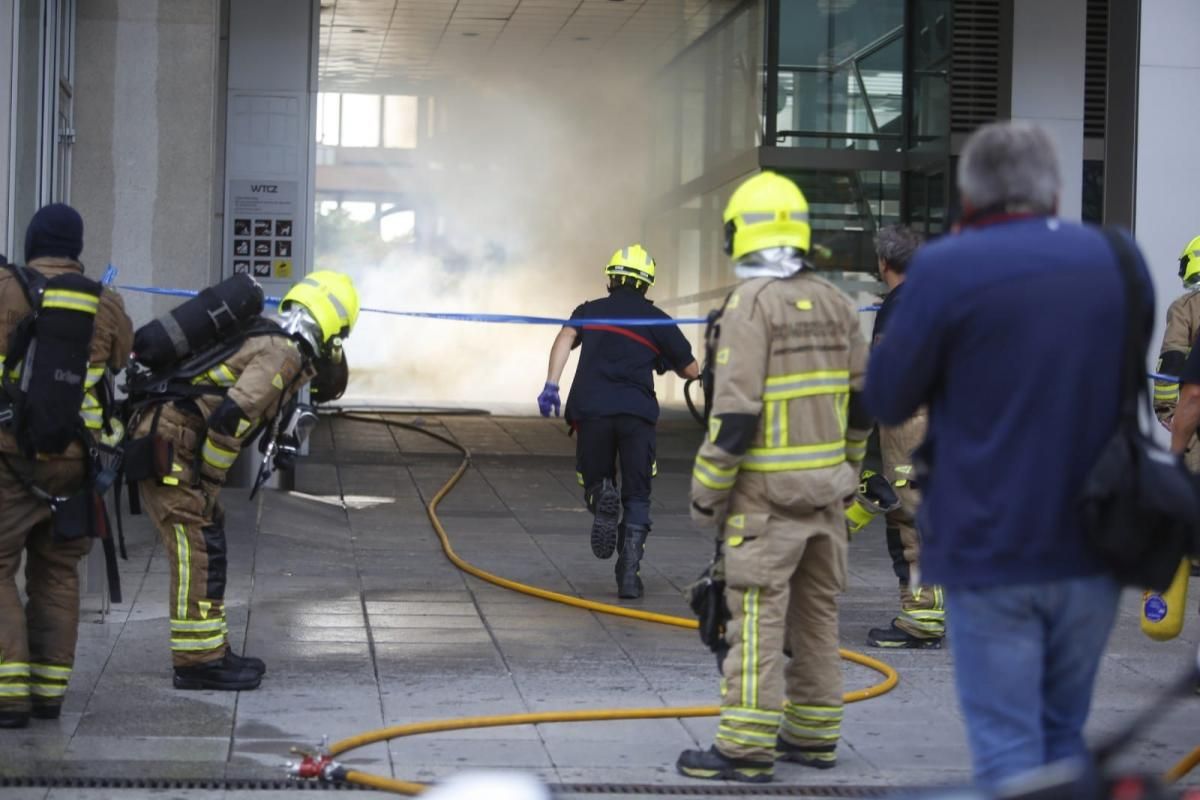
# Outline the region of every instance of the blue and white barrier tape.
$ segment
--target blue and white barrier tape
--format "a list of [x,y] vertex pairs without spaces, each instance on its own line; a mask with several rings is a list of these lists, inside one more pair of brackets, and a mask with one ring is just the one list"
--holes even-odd
[[[567,319],[551,317],[500,314],[408,311],[363,307],[361,312],[413,318],[485,323],[545,325],[581,327],[588,325],[620,325],[628,327],[652,327],[676,325],[707,324],[707,318],[642,319],[612,318]],[[197,295],[198,291],[139,286],[120,285],[119,290],[158,295],[189,298]],[[271,305],[279,305],[281,298],[268,296],[264,300]],[[863,312],[877,311],[879,306],[868,306],[858,309]]]
[[[590,319],[565,319],[548,317],[500,314],[470,314],[464,313],[404,311],[363,307],[359,311],[400,317],[486,323],[544,325],[582,327],[588,325],[617,325],[625,327],[652,327],[674,325],[707,324],[707,318],[651,319],[606,318]],[[197,295],[199,291],[122,285],[115,287],[119,290],[157,295],[189,298]],[[1178,384],[1178,377],[1148,372],[1148,378]],[[109,285],[117,270],[109,265],[111,272],[105,271],[105,284]],[[859,309],[860,313],[879,311],[879,306],[866,306]],[[281,298],[268,296],[264,300],[271,305],[279,305]]]

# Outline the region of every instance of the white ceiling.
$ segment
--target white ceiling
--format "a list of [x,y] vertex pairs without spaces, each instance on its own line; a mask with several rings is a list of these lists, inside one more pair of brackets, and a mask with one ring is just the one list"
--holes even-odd
[[321,0],[320,78],[322,91],[366,90],[374,84],[424,80],[469,73],[499,65],[528,65],[543,69],[585,66],[600,59],[615,59],[648,69],[660,66],[695,40],[740,4],[741,0]]

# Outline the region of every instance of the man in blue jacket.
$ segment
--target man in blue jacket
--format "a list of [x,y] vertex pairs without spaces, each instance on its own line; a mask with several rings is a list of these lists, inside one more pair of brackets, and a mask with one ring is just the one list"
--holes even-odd
[[[959,232],[922,248],[911,265],[905,299],[889,322],[888,334],[871,355],[866,391],[868,410],[884,424],[900,424],[924,403],[930,406],[930,431],[916,458],[925,499],[920,512],[925,578],[945,587],[949,634],[954,651],[958,696],[966,720],[976,780],[989,787],[1053,761],[1085,755],[1082,735],[1098,667],[1116,612],[1120,589],[1089,548],[1076,504],[1084,479],[1117,425],[1125,296],[1116,258],[1100,231],[1056,218],[1060,179],[1052,142],[1040,128],[1024,123],[998,123],[978,129],[964,148],[957,177],[965,214]],[[1138,266],[1153,297],[1144,262]]]

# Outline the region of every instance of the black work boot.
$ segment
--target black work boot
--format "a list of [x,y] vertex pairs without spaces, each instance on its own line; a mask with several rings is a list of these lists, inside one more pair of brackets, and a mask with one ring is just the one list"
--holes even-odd
[[226,653],[226,658],[236,666],[255,671],[260,675],[265,675],[266,671],[266,667],[265,662],[258,658],[240,655],[233,652],[231,648],[227,648]]
[[607,559],[612,555],[616,547],[618,527],[621,509],[621,498],[611,479],[605,478],[599,486],[593,489],[589,495],[589,504],[594,515],[591,531],[591,546],[593,554],[599,559]]
[[175,667],[173,680],[175,689],[188,690],[219,690],[230,691],[251,690],[256,688],[261,684],[262,674],[235,661],[226,653],[221,659],[190,667]]
[[787,741],[781,736],[776,739],[776,759],[782,760],[818,769],[830,769],[836,766],[836,745],[829,745],[813,747],[804,747]]
[[31,716],[29,712],[21,711],[0,711],[0,729],[15,729],[26,728],[29,724]]
[[61,715],[62,707],[61,703],[41,703],[34,701],[32,708],[32,717],[41,720],[51,720],[58,719]]
[[900,628],[894,622],[887,628],[873,628],[868,633],[867,642],[870,647],[897,649],[938,649],[942,647],[943,637],[924,638],[915,636]]
[[723,754],[714,746],[706,750],[686,750],[681,753],[676,763],[677,772],[691,778],[715,780],[728,780],[751,783],[764,783],[771,782],[773,778],[773,762],[731,758]]
[[623,536],[622,547],[615,566],[615,572],[619,597],[623,599],[636,599],[643,596],[643,584],[640,578],[640,562],[644,553],[645,543],[649,530],[646,526],[627,525]]

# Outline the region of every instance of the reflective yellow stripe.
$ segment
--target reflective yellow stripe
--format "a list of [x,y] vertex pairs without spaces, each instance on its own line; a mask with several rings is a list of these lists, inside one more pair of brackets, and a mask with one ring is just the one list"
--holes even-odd
[[190,585],[190,544],[187,537],[186,528],[182,525],[176,523],[175,528],[177,552],[178,572],[177,606],[176,613],[176,618],[187,618],[188,608],[188,600]]
[[782,712],[774,712],[737,706],[728,706],[721,709],[721,721],[728,719],[749,724],[778,727],[783,717]]
[[204,651],[213,650],[224,645],[225,641],[225,634],[220,634],[203,639],[180,639],[172,638],[170,645],[172,650],[177,651]]
[[28,683],[17,683],[15,684],[0,684],[0,697],[25,697],[30,695],[31,688]]
[[96,411],[81,409],[80,416],[84,422],[86,428],[93,430],[100,430],[103,426],[103,416],[102,411],[96,410]]
[[105,371],[105,365],[89,367],[85,381],[85,389],[91,389],[103,378]]
[[757,708],[758,692],[758,623],[760,590],[756,588],[746,589],[743,597],[742,656],[742,707]]
[[31,664],[24,662],[9,662],[0,665],[0,678],[5,677],[17,677],[26,678],[30,676],[31,672]]
[[579,486],[583,487],[585,485],[584,478],[581,472],[576,471],[575,475]]
[[235,461],[238,454],[237,451],[227,450],[216,445],[210,438],[206,438],[201,453],[203,460],[210,465],[218,469],[229,469]]
[[729,469],[721,468],[704,458],[697,456],[694,464],[693,477],[704,486],[717,491],[731,489],[735,483],[738,470],[737,466]]
[[764,426],[766,433],[766,446],[775,448],[787,446],[788,440],[788,403],[784,401],[769,401],[764,404],[765,415]]
[[773,733],[767,734],[719,726],[716,738],[752,747],[766,746],[774,748],[778,734]]
[[845,447],[847,460],[856,461],[862,461],[865,457],[867,449],[867,440],[860,440],[846,439]]
[[800,397],[849,392],[849,370],[820,370],[810,372],[768,377],[765,383],[763,401],[787,400]]
[[72,672],[72,668],[59,666],[35,664],[31,666],[31,674],[36,677],[43,678],[67,680]]
[[831,443],[771,448],[750,448],[741,466],[748,471],[763,472],[773,472],[822,468],[842,463],[846,460],[846,445],[845,440]]
[[43,297],[42,308],[55,308],[78,311],[93,314],[98,312],[99,298],[86,293],[57,289],[46,290]]
[[181,633],[198,632],[209,632],[213,631],[224,632],[226,624],[224,617],[218,617],[204,620],[189,620],[171,619],[170,626],[172,631]]
[[65,684],[34,684],[31,688],[31,695],[39,697],[64,697],[68,688]]
[[844,708],[839,706],[814,706],[786,703],[784,714],[796,719],[813,721],[826,720],[842,720],[844,716]]

